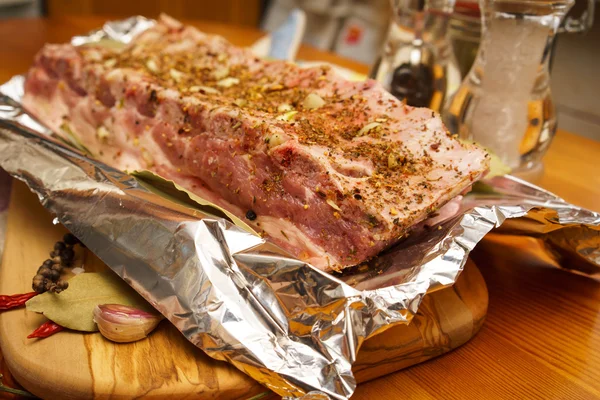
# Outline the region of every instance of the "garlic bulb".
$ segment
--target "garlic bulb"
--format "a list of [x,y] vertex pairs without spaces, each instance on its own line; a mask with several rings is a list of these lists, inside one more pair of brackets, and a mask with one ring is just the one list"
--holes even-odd
[[106,304],[96,306],[93,313],[95,321],[101,334],[108,339],[115,342],[122,343],[133,342],[147,337],[150,332],[154,330],[163,317],[159,314],[151,313],[128,306],[116,304]]

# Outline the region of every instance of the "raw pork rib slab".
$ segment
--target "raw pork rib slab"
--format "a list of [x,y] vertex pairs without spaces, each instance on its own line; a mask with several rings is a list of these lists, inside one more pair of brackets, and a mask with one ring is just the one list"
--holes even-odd
[[287,62],[262,60],[216,36],[205,34],[164,16],[156,26],[139,35],[124,49],[103,45],[46,45],[37,56],[26,78],[24,106],[55,132],[72,137],[89,149],[94,157],[122,170],[150,169],[238,215],[271,240],[303,260],[326,270],[339,269],[364,262],[406,235],[410,227],[423,220],[470,185],[488,169],[488,155],[476,146],[463,144],[449,136],[438,115],[425,108],[412,108],[400,102],[373,81],[351,82],[340,78],[329,67],[303,68]]

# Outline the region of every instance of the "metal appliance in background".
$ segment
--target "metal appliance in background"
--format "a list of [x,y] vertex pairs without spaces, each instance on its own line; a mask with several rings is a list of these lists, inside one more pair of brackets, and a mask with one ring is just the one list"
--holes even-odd
[[370,76],[380,82],[389,91],[397,97],[406,101],[408,105],[431,108],[439,112],[446,99],[459,87],[461,77],[454,56],[448,35],[449,20],[454,8],[454,0],[391,0],[394,17],[383,52],[372,69]]
[[539,0],[535,1],[497,0],[482,0],[480,4],[482,12],[482,37],[476,60],[456,93],[445,105],[442,116],[449,130],[463,138],[476,141],[492,151],[519,176],[533,181],[542,174],[541,159],[548,147],[557,127],[555,109],[550,90],[549,63],[554,38],[565,16],[574,3],[574,0]]

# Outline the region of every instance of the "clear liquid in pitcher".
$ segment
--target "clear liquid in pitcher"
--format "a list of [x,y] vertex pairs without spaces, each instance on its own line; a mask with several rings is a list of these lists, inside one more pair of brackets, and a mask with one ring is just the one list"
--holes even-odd
[[555,110],[551,95],[549,75],[549,58],[553,39],[563,17],[572,5],[572,1],[525,1],[483,0],[481,4],[483,21],[482,40],[475,63],[454,96],[446,103],[443,113],[444,120],[449,130],[463,138],[476,141],[492,151],[518,175],[525,175],[541,167],[540,161],[556,131],[557,124]]

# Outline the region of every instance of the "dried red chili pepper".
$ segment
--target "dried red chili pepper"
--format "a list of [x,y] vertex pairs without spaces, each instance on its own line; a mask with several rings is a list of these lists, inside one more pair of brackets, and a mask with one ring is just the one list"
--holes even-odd
[[44,323],[29,335],[28,334],[27,338],[45,338],[63,330],[64,328],[52,321],[48,321]]
[[8,310],[14,308],[19,307],[24,305],[26,301],[39,294],[35,292],[31,292],[29,293],[13,295],[0,295],[0,310]]

